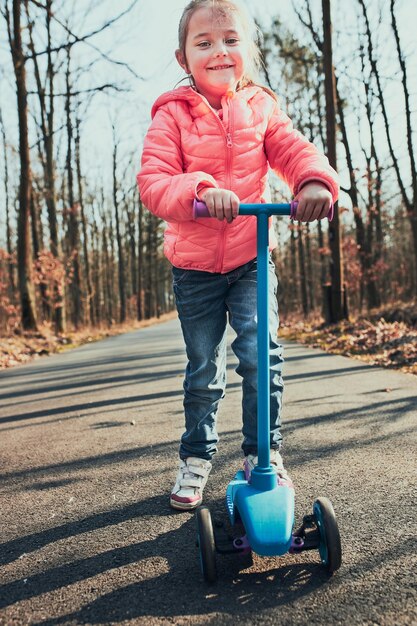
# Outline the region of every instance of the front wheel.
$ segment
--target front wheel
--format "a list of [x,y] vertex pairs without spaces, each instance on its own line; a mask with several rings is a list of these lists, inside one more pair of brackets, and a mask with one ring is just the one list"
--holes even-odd
[[320,538],[319,551],[322,562],[326,567],[328,573],[332,574],[341,567],[342,555],[341,542],[340,535],[333,507],[329,499],[325,498],[318,498],[314,503],[313,508],[313,512],[318,529],[320,533]]
[[205,506],[197,508],[196,513],[197,531],[201,570],[205,580],[209,583],[214,583],[217,579],[216,556],[216,551],[213,528],[210,510]]

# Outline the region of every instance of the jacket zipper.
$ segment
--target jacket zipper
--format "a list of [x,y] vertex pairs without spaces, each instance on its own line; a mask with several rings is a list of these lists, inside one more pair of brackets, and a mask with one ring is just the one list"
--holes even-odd
[[[229,190],[231,186],[231,172],[233,140],[232,108],[230,104],[230,98],[227,99],[228,113],[228,126],[226,129],[216,113],[214,113],[220,124],[224,134],[225,134],[226,146],[226,180]],[[217,252],[215,266],[215,272],[219,273],[222,269],[224,257],[225,237],[225,231],[228,224],[225,221],[220,232],[221,236]]]

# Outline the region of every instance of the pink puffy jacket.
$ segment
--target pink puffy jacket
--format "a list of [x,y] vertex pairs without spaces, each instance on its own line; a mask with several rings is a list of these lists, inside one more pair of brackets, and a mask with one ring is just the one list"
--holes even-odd
[[[137,177],[142,201],[149,210],[167,222],[164,251],[171,263],[180,268],[226,273],[256,257],[256,218],[252,216],[239,216],[231,223],[214,219],[193,220],[192,205],[199,189],[206,187],[217,187],[231,190],[236,193],[242,203],[256,203],[269,201],[268,170],[269,166],[287,183],[294,196],[307,181],[318,180],[327,185],[336,201],[338,194],[337,175],[323,155],[297,131],[293,129],[290,119],[282,112],[274,98],[257,85],[228,93],[223,97],[221,117],[211,108],[206,99],[190,87],[181,87],[159,96],[152,109],[152,123],[145,138],[141,169]],[[270,249],[277,245],[270,235]]]

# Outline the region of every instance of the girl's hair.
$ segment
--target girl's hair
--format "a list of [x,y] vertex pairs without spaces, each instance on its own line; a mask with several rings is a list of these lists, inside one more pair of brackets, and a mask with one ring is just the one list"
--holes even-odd
[[238,88],[242,88],[249,85],[256,84],[259,75],[259,71],[261,64],[261,53],[258,44],[259,32],[254,22],[249,16],[246,10],[234,0],[191,0],[184,10],[181,17],[178,31],[179,49],[182,53],[185,60],[186,59],[185,50],[189,25],[192,15],[199,9],[205,7],[211,8],[215,16],[222,18],[231,13],[235,13],[239,18],[243,28],[244,33],[247,38],[248,48],[247,67],[244,68],[244,74],[242,78],[239,82]]

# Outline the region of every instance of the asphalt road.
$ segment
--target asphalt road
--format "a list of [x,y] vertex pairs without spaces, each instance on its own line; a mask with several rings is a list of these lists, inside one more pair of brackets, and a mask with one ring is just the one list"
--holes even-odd
[[[416,457],[417,377],[381,369],[288,342],[285,349],[284,459],[296,486],[296,516],[298,524],[319,495],[332,499],[342,536],[343,566],[330,580],[325,573],[316,552],[273,558],[254,557],[253,566],[233,556],[218,557],[219,582],[208,588],[201,577],[195,540],[195,515],[171,511],[167,498],[176,474],[178,441],[182,431],[182,383],[185,360],[178,322],[173,321],[85,346],[0,373],[0,624],[95,624],[165,624],[384,625],[417,624],[416,579]],[[228,391],[219,415],[220,447],[205,494],[205,501],[218,515],[223,512],[226,485],[240,465],[240,386],[230,354]]]

